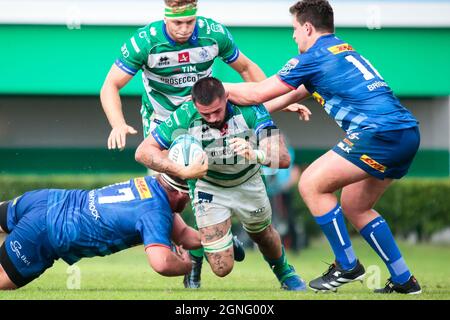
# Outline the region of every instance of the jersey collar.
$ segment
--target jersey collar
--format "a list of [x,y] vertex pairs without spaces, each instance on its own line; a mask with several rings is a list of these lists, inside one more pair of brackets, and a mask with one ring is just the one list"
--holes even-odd
[[225,117],[225,121],[227,121],[231,118],[232,118],[234,114],[233,105],[231,102],[227,101],[227,103],[226,107],[227,111]]
[[329,34],[323,35],[318,38],[313,46],[314,47],[324,41],[326,41],[335,37],[335,35],[336,34],[333,33]]
[[[197,21],[193,32],[191,36],[188,40],[188,43],[191,45],[197,45],[198,43],[198,24]],[[172,46],[175,46],[179,44],[171,38],[167,31],[165,22],[164,24],[163,22],[163,28],[162,26],[163,33],[165,37]]]
[[303,54],[310,53],[316,50],[316,49],[321,47],[322,43],[323,42],[328,40],[336,36],[335,35],[333,32],[332,34],[328,34],[320,36],[312,46],[305,52],[300,54],[300,56]]

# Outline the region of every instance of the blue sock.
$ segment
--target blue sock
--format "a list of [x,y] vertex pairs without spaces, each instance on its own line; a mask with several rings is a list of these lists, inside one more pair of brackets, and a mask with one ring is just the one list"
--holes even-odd
[[373,220],[360,230],[360,233],[364,238],[382,259],[386,265],[391,275],[392,281],[398,284],[402,284],[408,281],[411,275],[411,274],[403,258],[386,221],[380,216]]
[[341,206],[338,204],[331,211],[320,217],[315,217],[316,221],[320,226],[327,238],[331,246],[336,258],[336,260],[341,267],[345,270],[349,270],[356,266],[356,257],[352,247],[344,219]]

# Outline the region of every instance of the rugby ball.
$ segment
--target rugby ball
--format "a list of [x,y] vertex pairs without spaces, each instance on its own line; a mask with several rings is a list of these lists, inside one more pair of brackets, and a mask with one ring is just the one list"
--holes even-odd
[[179,164],[184,166],[188,166],[197,156],[203,152],[202,146],[200,142],[192,136],[187,134],[184,134],[179,136],[174,140],[169,149],[169,153],[168,157],[173,161]]

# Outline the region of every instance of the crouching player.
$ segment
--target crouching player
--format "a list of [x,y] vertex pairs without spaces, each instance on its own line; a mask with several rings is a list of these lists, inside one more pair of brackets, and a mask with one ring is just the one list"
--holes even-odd
[[[84,257],[105,256],[143,243],[150,266],[158,273],[165,276],[177,276],[187,274],[192,268],[191,260],[188,253],[184,249],[197,249],[201,247],[200,237],[197,231],[187,226],[177,212],[181,212],[189,199],[186,186],[162,174],[155,177],[143,177],[89,191],[85,190],[71,190],[45,189],[28,192],[13,200],[0,203],[0,232],[9,233],[0,249],[0,289],[15,289],[23,286],[37,278],[59,258],[71,265]],[[179,246],[178,253],[173,251],[172,241]]]

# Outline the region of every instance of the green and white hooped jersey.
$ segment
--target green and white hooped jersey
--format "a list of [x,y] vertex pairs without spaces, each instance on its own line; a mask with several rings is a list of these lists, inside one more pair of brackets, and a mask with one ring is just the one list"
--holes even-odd
[[[168,149],[173,141],[180,135],[188,133],[201,142],[204,150],[208,156],[209,166],[207,174],[202,180],[223,187],[233,187],[241,184],[245,182],[260,171],[260,165],[255,162],[251,163],[247,160],[234,154],[229,147],[228,140],[237,137],[249,139],[256,144],[256,138],[263,136],[261,130],[276,127],[270,115],[263,105],[241,107],[228,102],[227,107],[226,122],[221,130],[209,126],[205,120],[201,117],[192,101],[184,104],[154,130],[151,133],[155,139],[163,148]],[[190,181],[191,187],[196,181]]]
[[143,71],[142,75],[145,92],[143,96],[143,108],[142,113],[144,118],[153,114],[152,119],[163,121],[182,104],[186,102],[192,87],[196,81],[202,78],[211,76],[213,63],[216,57],[220,57],[225,63],[233,63],[239,56],[239,51],[226,27],[214,20],[198,16],[196,26],[192,35],[186,44],[178,44],[169,37],[163,20],[154,22],[136,31],[131,38],[127,40],[121,48],[121,54],[114,64],[130,75],[135,75],[139,70]]

